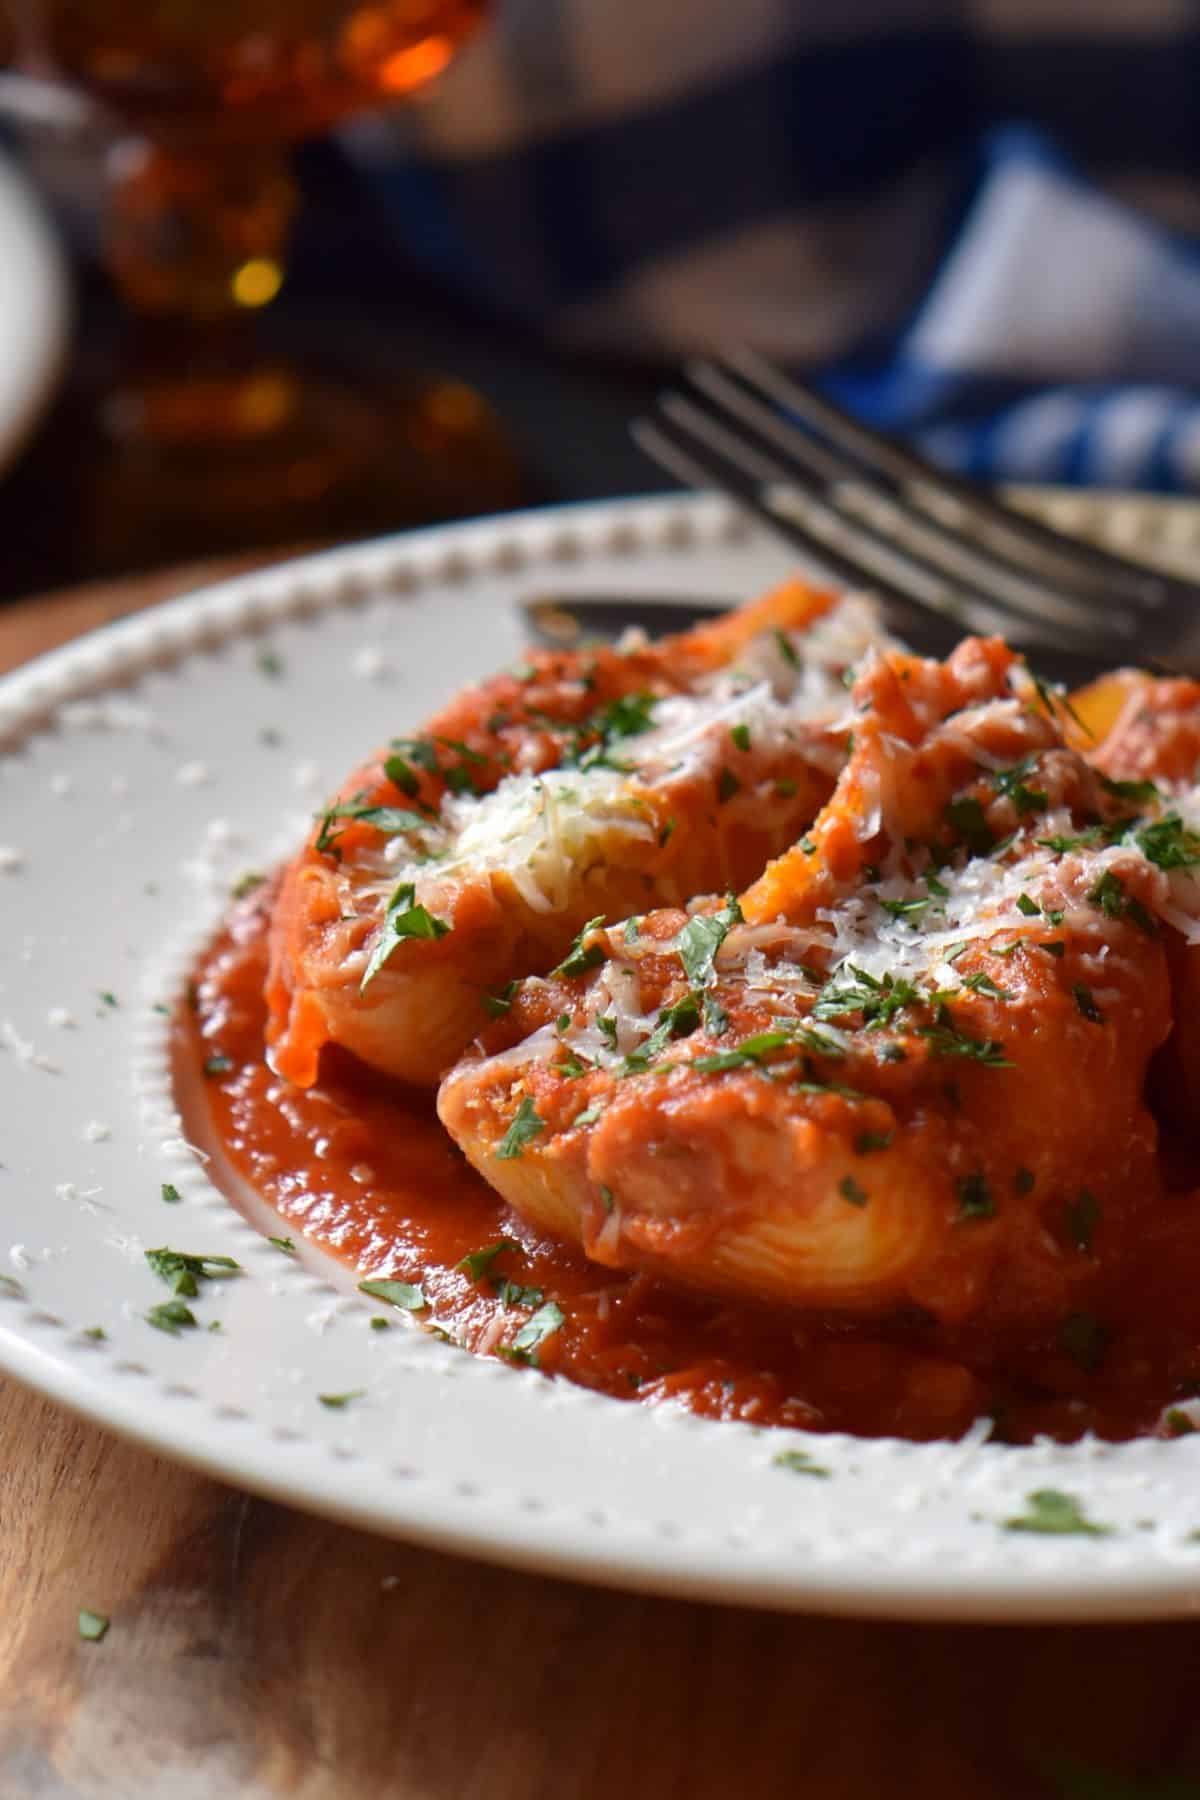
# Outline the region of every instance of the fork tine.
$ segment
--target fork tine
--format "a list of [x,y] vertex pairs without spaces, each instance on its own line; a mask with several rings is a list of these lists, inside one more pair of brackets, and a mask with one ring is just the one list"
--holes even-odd
[[[717,419],[680,395],[668,394],[659,403],[674,425],[755,481],[804,494],[817,527],[840,529],[844,554],[846,534],[852,539],[855,560],[877,581],[882,575],[910,599],[918,598],[942,612],[962,619],[962,605],[967,604],[977,628],[1005,632],[1024,642],[1047,643],[1047,636],[1036,615],[1016,613],[1006,600],[979,584],[969,585],[958,573],[929,562],[916,549],[848,512],[805,470],[785,466],[734,432],[729,421]],[[1102,637],[1094,620],[1056,624],[1052,640],[1090,652]],[[766,503],[776,515],[782,510],[782,496],[773,506],[768,494]],[[1119,640],[1120,649],[1126,649],[1128,640]]]
[[[714,457],[698,454],[690,441],[685,448],[657,421],[634,420],[630,434],[651,460],[690,488],[722,492],[803,553],[807,562],[826,572],[833,579],[852,588],[867,588],[884,603],[890,627],[920,653],[938,656],[948,655],[968,629],[991,630],[990,621],[972,616],[969,608],[947,612],[904,589],[805,528],[795,517],[774,511],[760,484],[736,469],[732,473]],[[1109,658],[1048,644],[1036,644],[1038,670],[1045,678],[1070,685],[1091,679],[1112,665]]]
[[[910,554],[936,566],[951,579],[967,582],[1001,609],[1013,610],[1040,626],[1055,621],[1069,632],[1094,645],[1099,626],[1114,637],[1114,654],[1123,652],[1144,627],[1141,614],[1107,605],[1099,622],[1095,602],[1069,597],[999,552],[980,545],[908,501],[904,494],[884,484],[837,448],[796,428],[773,403],[764,403],[718,366],[704,359],[688,364],[685,375],[700,392],[788,460],[789,467],[799,466],[801,481],[815,474],[824,486],[827,503],[842,513],[849,513],[864,532],[889,541],[900,535],[911,542]],[[854,499],[857,492],[868,495],[885,514],[878,530]]]
[[960,639],[964,629],[992,629],[990,622],[943,609],[918,596],[804,527],[794,516],[782,514],[771,505],[760,483],[735,466],[732,470],[714,456],[698,453],[694,443],[673,437],[661,421],[638,419],[631,424],[631,435],[650,459],[692,489],[710,489],[725,493],[767,525],[772,532],[800,549],[808,561],[837,581],[853,589],[867,588],[877,595],[895,616],[894,628],[936,654],[947,654]]
[[1198,592],[1192,584],[1061,533],[995,500],[972,484],[933,465],[911,449],[877,433],[809,387],[784,373],[755,352],[739,347],[721,360],[743,382],[802,420],[878,476],[944,507],[947,501],[959,518],[959,530],[972,530],[1003,541],[1013,557],[1040,564],[1047,578],[1079,594],[1110,605],[1115,591],[1150,612],[1181,598],[1194,608]]

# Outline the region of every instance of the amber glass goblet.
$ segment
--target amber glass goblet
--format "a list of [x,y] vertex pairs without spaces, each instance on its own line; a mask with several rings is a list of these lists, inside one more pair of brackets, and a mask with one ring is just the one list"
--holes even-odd
[[[10,0],[21,67],[83,91],[114,123],[105,255],[129,322],[119,367],[107,372],[101,406],[113,516],[149,516],[170,540],[174,525],[193,538],[208,519],[216,541],[264,541],[341,516],[336,502],[363,480],[391,482],[395,523],[504,504],[515,481],[511,461],[495,418],[470,388],[447,378],[417,375],[390,382],[323,375],[309,357],[294,363],[270,354],[270,333],[257,320],[283,285],[289,229],[298,199],[287,160],[291,145],[367,108],[402,99],[436,76],[483,21],[489,0]],[[354,302],[354,269],[346,269],[348,299]]]

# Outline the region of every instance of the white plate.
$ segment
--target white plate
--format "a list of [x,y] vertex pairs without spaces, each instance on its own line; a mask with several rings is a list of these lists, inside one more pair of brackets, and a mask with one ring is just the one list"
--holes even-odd
[[64,259],[51,223],[25,177],[9,159],[0,156],[0,430],[0,468],[11,462],[49,399],[61,367],[67,343],[69,320],[68,284]]
[[[787,557],[734,524],[720,502],[672,499],[575,509],[440,530],[334,553],[242,578],[78,642],[0,684],[0,842],[0,1042],[0,1267],[21,1289],[0,1295],[0,1367],[98,1421],[234,1482],[389,1533],[588,1579],[771,1606],[927,1617],[1072,1619],[1186,1614],[1200,1605],[1200,1440],[1014,1449],[971,1442],[925,1446],[824,1437],[806,1441],[831,1478],[805,1478],[774,1465],[777,1452],[806,1439],[626,1405],[454,1350],[415,1328],[375,1332],[351,1282],[313,1256],[293,1265],[237,1215],[181,1141],[166,1067],[166,1020],[153,1006],[174,992],[236,876],[295,842],[307,813],[372,742],[412,727],[462,682],[516,658],[521,639],[511,602],[530,589],[585,587],[750,592],[785,572]],[[208,1289],[202,1311],[223,1329],[168,1337],[145,1324],[145,1309],[165,1295],[144,1264],[142,1247],[161,1243],[236,1256],[245,1276]],[[1033,1489],[1069,1491],[1111,1535],[1040,1538],[1003,1529]],[[364,1399],[340,1412],[321,1407],[317,1395],[363,1388]],[[268,641],[284,668],[272,677],[257,660]],[[183,1205],[162,1205],[164,1179],[182,1189]]]

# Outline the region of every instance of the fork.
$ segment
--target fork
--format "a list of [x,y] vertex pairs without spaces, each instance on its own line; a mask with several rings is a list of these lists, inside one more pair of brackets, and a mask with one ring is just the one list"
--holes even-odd
[[721,490],[791,543],[840,584],[869,588],[882,600],[892,625],[918,647],[943,655],[966,630],[1003,634],[1017,646],[1050,658],[1070,678],[1129,661],[1170,670],[1200,672],[1200,586],[1061,534],[869,428],[750,350],[739,349],[725,357],[694,360],[684,369],[685,388],[660,395],[657,417],[633,422],[634,439],[654,461],[689,487]]

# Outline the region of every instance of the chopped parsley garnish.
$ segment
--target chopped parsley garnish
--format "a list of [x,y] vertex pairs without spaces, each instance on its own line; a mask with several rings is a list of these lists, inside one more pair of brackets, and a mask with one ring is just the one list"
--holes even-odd
[[414,1312],[423,1310],[428,1304],[420,1286],[396,1279],[386,1278],[372,1278],[358,1283],[360,1292],[405,1311]]
[[625,944],[632,944],[638,941],[640,926],[640,918],[636,916],[628,919],[625,923],[622,935]]
[[1019,815],[1045,810],[1049,802],[1049,796],[1045,791],[1027,786],[1025,780],[1035,766],[1036,756],[1030,755],[1010,769],[996,772],[993,778],[999,794],[1011,799]]
[[114,993],[108,990],[100,990],[97,996],[103,1005],[111,1010],[118,1009],[119,1003]]
[[414,883],[400,883],[389,900],[383,923],[360,982],[360,992],[364,992],[388,960],[399,943],[408,939],[437,940],[448,934],[452,928],[448,922],[431,914],[424,905],[416,902]]
[[331,827],[338,821],[357,822],[366,824],[387,835],[397,835],[430,828],[431,820],[410,810],[379,805],[353,803],[328,809],[322,816],[322,823],[313,847],[319,852],[330,851],[341,834],[332,834]]
[[598,1191],[606,1215],[611,1215],[615,1206],[615,1197],[611,1188],[605,1185],[601,1184]]
[[1133,833],[1135,841],[1147,859],[1163,870],[1170,870],[1200,865],[1200,835],[1186,827],[1177,812],[1171,814]]
[[102,1326],[93,1326],[83,1329],[82,1334],[87,1339],[98,1342],[106,1341],[107,1334]]
[[645,1041],[625,1058],[621,1073],[627,1075],[645,1072],[670,1040],[689,1035],[698,1028],[700,1021],[700,1008],[696,995],[690,992],[671,1007],[660,1012],[655,1029]]
[[838,1182],[838,1191],[849,1204],[862,1209],[869,1204],[869,1195],[857,1182],[851,1175],[846,1175]]
[[527,1094],[521,1101],[516,1114],[495,1153],[498,1160],[511,1160],[520,1156],[525,1145],[544,1131],[544,1123],[536,1111],[532,1100]]
[[207,1058],[202,1067],[206,1077],[213,1077],[230,1072],[234,1066],[233,1062],[228,1056],[221,1053],[214,1053]]
[[374,1315],[369,1321],[370,1330],[379,1331],[391,1329],[391,1322],[385,1317],[378,1315]]
[[1163,1422],[1170,1437],[1180,1437],[1193,1434],[1197,1431],[1197,1425],[1187,1412],[1179,1408],[1168,1408],[1164,1415]]
[[806,855],[810,856],[815,854],[817,849],[817,845],[811,837],[807,835],[799,840],[799,848]]
[[703,1056],[693,1061],[692,1068],[701,1073],[719,1073],[759,1064],[775,1050],[793,1044],[792,1033],[784,1031],[766,1031],[751,1036],[736,1048]]
[[961,1058],[978,1062],[984,1066],[994,1068],[1009,1068],[1013,1066],[1004,1053],[1004,1045],[1001,1041],[975,1039],[945,1020],[935,1025],[918,1027],[917,1032],[929,1045],[933,1056],[948,1058]]
[[1088,1251],[1092,1249],[1094,1234],[1101,1217],[1101,1206],[1088,1189],[1081,1189],[1077,1197],[1068,1203],[1066,1210],[1066,1223],[1070,1240],[1080,1251]]
[[1067,853],[1079,848],[1093,846],[1101,840],[1103,833],[1100,827],[1096,826],[1074,835],[1058,834],[1035,840],[1038,846],[1048,848],[1059,854]]
[[503,1309],[508,1310],[515,1306],[539,1307],[544,1299],[543,1289],[525,1286],[502,1276],[493,1283],[493,1290],[500,1302]]
[[1106,870],[1088,892],[1087,899],[1108,917],[1115,920],[1126,919],[1148,935],[1157,935],[1158,927],[1153,917],[1137,898],[1128,894],[1122,880],[1112,870]]
[[792,1473],[820,1478],[828,1478],[832,1473],[827,1467],[816,1462],[806,1450],[790,1449],[777,1453],[772,1460],[773,1466],[785,1469]]
[[669,818],[659,830],[657,842],[659,848],[664,848],[677,829],[677,821],[673,818]]
[[602,1115],[606,1104],[603,1100],[599,1100],[579,1114],[572,1123],[572,1128],[585,1127],[591,1125]]
[[505,1236],[494,1244],[473,1252],[469,1252],[460,1259],[456,1267],[466,1272],[473,1282],[478,1282],[489,1273],[494,1262],[504,1251],[518,1249],[517,1240]]
[[722,1036],[729,1028],[728,1014],[711,992],[706,991],[703,996],[703,1014],[705,1029],[714,1037]]
[[262,886],[266,879],[264,875],[256,871],[246,871],[235,883],[231,889],[231,898],[238,900],[244,898]]
[[605,922],[605,915],[598,915],[586,922],[574,939],[566,957],[549,973],[571,977],[582,974],[606,960],[608,953],[607,939],[587,944],[586,940],[595,936]]
[[965,845],[972,855],[986,855],[993,849],[995,840],[981,803],[977,798],[965,796],[954,799],[947,804],[944,815],[948,824]]
[[854,1147],[857,1154],[863,1155],[887,1149],[892,1143],[894,1134],[890,1131],[884,1133],[867,1131],[861,1133],[855,1138]]
[[827,984],[813,1006],[813,1018],[828,1021],[859,1011],[867,1028],[881,1029],[890,1024],[897,1014],[907,1006],[922,1003],[925,998],[912,982],[886,974],[879,979],[847,962],[843,970]]
[[571,740],[564,752],[563,765],[585,769],[602,766],[623,770],[628,766],[612,758],[610,753],[619,742],[645,733],[653,728],[657,697],[648,691],[620,696],[588,717],[574,729]]
[[747,723],[740,723],[730,727],[730,738],[736,748],[744,752],[749,751],[751,744],[750,729]]
[[614,1016],[606,1014],[597,1017],[594,1022],[597,1028],[602,1034],[610,1048],[616,1050],[618,1041],[618,1022]]
[[317,1398],[322,1406],[332,1410],[341,1410],[354,1401],[365,1396],[366,1389],[362,1388],[339,1393],[326,1393],[318,1394]]
[[1027,1512],[1002,1521],[1005,1530],[1016,1532],[1056,1535],[1078,1535],[1095,1536],[1110,1535],[1111,1528],[1088,1520],[1081,1503],[1072,1495],[1055,1489],[1039,1489],[1026,1496]]
[[297,1253],[294,1241],[289,1237],[268,1236],[268,1242],[283,1254],[294,1257]]
[[230,1256],[215,1254],[197,1254],[180,1252],[164,1247],[145,1250],[144,1255],[150,1268],[176,1295],[195,1297],[200,1291],[200,1281],[221,1278],[240,1272],[240,1264]]
[[271,678],[276,678],[282,675],[285,666],[282,659],[277,652],[268,648],[262,648],[257,653],[255,660],[259,672]]
[[800,667],[800,657],[795,647],[788,636],[783,630],[776,628],[773,632],[774,641],[781,656],[793,670]]
[[519,984],[519,978],[514,978],[495,993],[485,993],[482,997],[482,1003],[485,1011],[493,1018],[499,1018],[508,1014]]
[[110,1621],[107,1616],[87,1608],[81,1608],[78,1612],[77,1626],[79,1639],[90,1642],[100,1642],[109,1630]]
[[929,903],[927,899],[917,898],[906,900],[880,898],[879,905],[894,918],[901,919],[918,916],[925,910]]
[[385,761],[383,767],[386,778],[403,793],[412,798],[416,797],[420,789],[420,778],[407,759],[398,755],[390,755]]
[[1140,805],[1152,803],[1159,798],[1159,791],[1153,780],[1113,780],[1099,771],[1094,772],[1104,790],[1115,797]]
[[1025,917],[1036,917],[1040,915],[1041,907],[1026,893],[1022,892],[1017,898],[1016,903],[1017,908]]
[[1105,1023],[1105,1016],[1095,999],[1092,991],[1086,984],[1076,983],[1072,987],[1072,992],[1078,1010],[1083,1017],[1090,1022],[1101,1024]]
[[965,978],[963,986],[971,991],[1007,1003],[1013,997],[1010,991],[1002,988],[989,976],[984,972],[979,972]]
[[552,1300],[543,1304],[521,1328],[514,1339],[511,1348],[518,1356],[528,1358],[549,1337],[559,1330],[564,1323],[565,1315],[557,1303]]
[[731,928],[742,921],[741,909],[735,897],[729,896],[724,907],[718,913],[695,915],[680,931],[675,947],[693,989],[703,989],[713,979],[715,959]]
[[994,1217],[996,1213],[994,1197],[984,1175],[979,1171],[975,1171],[959,1179],[957,1186],[960,1219],[985,1219]]
[[173,1204],[181,1203],[181,1196],[177,1187],[173,1183],[165,1182],[161,1184],[161,1198],[164,1203]]
[[718,799],[721,804],[725,804],[740,791],[741,784],[735,774],[727,767],[723,766],[720,772],[718,780]]
[[199,1321],[183,1299],[173,1299],[153,1306],[145,1316],[148,1323],[168,1334],[177,1335],[182,1328],[196,1328]]

